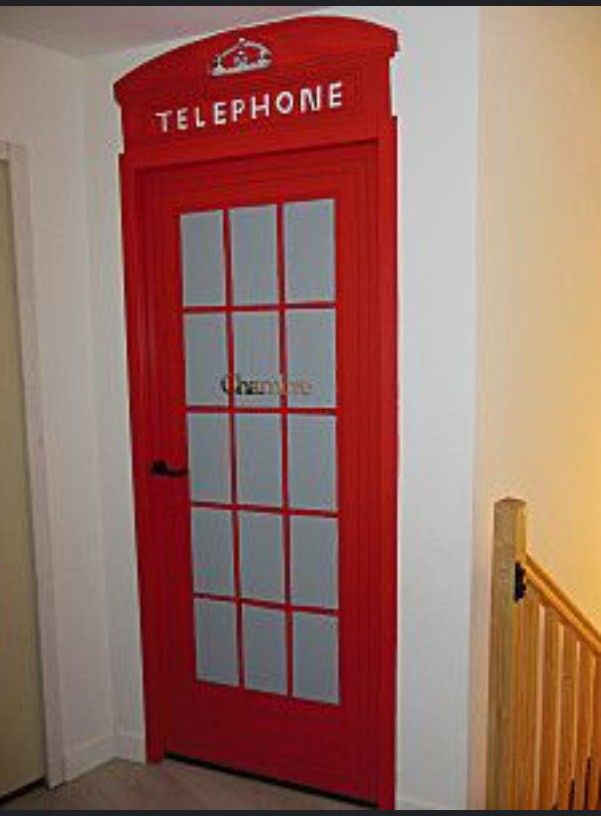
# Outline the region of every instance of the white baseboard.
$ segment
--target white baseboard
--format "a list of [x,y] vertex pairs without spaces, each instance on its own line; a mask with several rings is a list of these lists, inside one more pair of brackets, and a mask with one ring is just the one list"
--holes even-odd
[[119,733],[115,735],[115,753],[117,757],[135,762],[142,763],[146,763],[146,749],[144,736],[130,733]]
[[401,796],[396,798],[396,810],[413,810],[411,811],[420,810],[450,810],[454,809],[442,805],[424,801],[423,800],[406,798]]
[[89,741],[67,751],[65,757],[65,777],[66,781],[72,780],[84,773],[112,759],[115,755],[115,738],[113,734],[109,734]]

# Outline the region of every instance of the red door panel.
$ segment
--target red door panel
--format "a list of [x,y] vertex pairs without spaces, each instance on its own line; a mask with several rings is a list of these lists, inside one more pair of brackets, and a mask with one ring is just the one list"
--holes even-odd
[[151,479],[154,556],[160,580],[161,616],[157,622],[163,643],[165,750],[374,802],[377,797],[377,727],[379,712],[379,566],[378,403],[378,311],[375,262],[374,147],[364,146],[291,153],[278,157],[209,163],[147,173],[142,186],[143,262],[148,286],[152,437],[156,460],[189,472],[185,479],[158,474]]

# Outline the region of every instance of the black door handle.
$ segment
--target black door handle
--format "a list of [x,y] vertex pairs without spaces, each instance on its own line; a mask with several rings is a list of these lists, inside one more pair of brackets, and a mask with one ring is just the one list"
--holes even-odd
[[152,475],[175,478],[185,477],[188,473],[188,468],[182,468],[178,469],[169,467],[169,466],[165,460],[154,460],[150,469]]

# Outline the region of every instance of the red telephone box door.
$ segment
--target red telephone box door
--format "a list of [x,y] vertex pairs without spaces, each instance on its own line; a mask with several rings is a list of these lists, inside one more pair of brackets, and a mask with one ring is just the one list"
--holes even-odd
[[395,446],[388,418],[394,412],[394,393],[382,397],[386,384],[394,384],[394,351],[384,346],[393,305],[383,299],[387,266],[382,258],[381,159],[377,141],[370,139],[210,159],[194,154],[187,162],[145,161],[126,200],[126,214],[135,224],[135,279],[128,281],[129,343],[138,527],[150,757],[171,753],[388,805],[392,757],[386,742],[393,711],[387,701],[394,653],[389,594],[394,585],[386,527],[394,516],[386,473],[392,456],[383,443]]

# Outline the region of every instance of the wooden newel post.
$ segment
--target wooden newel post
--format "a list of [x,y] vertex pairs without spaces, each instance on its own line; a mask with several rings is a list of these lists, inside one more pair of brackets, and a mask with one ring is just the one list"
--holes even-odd
[[514,751],[516,728],[515,705],[517,687],[518,669],[516,657],[518,653],[518,608],[514,598],[516,586],[516,564],[524,565],[526,553],[526,503],[520,500],[508,498],[495,502],[491,600],[488,729],[487,779],[487,809],[512,809],[515,804],[515,784]]

